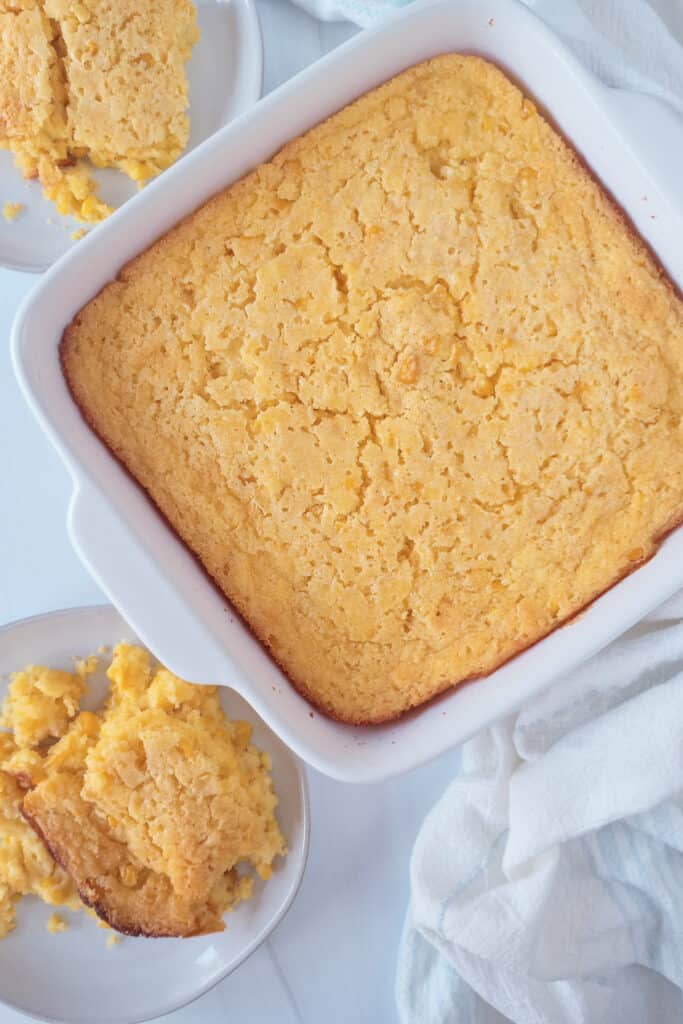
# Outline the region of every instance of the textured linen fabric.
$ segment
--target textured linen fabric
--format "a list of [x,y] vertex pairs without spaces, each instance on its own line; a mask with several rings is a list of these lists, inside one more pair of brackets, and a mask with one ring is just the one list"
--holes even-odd
[[401,1018],[406,1024],[478,1024],[507,1019],[523,1024],[637,1024],[649,1019],[665,1024],[683,1019],[683,956],[683,595],[677,596],[572,675],[520,712],[464,745],[462,771],[427,818],[418,837],[411,865],[411,901],[399,958],[397,992]]

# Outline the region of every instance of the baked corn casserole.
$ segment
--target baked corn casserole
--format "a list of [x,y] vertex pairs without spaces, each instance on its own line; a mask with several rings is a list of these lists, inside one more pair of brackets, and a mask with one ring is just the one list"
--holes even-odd
[[67,731],[70,721],[77,712],[87,676],[94,666],[91,662],[81,662],[74,674],[32,665],[12,677],[0,724],[12,731],[0,732],[0,939],[16,927],[16,902],[24,895],[34,895],[51,905],[78,909],[82,905],[72,880],[55,861],[43,843],[26,821],[22,812],[26,791],[43,773],[43,749]]
[[342,721],[361,724],[389,720],[463,681],[485,675],[565,622],[654,553],[662,537],[680,521],[683,508],[683,304],[646,247],[565,141],[503,72],[480,58],[451,54],[413,67],[314,128],[199,209],[121,271],[66,328],[61,350],[65,376],[86,420],[135,477],[294,684],[313,704]]
[[[275,813],[277,801],[270,778],[270,759],[252,745],[250,725],[226,719],[215,688],[188,684],[152,663],[146,650],[122,643],[115,648],[107,674],[112,688],[100,712],[79,710],[87,677],[97,667],[94,657],[78,664],[75,674],[33,666],[13,676],[4,710],[3,723],[13,731],[0,737],[0,936],[13,928],[15,903],[21,895],[32,893],[53,904],[77,908],[85,904],[106,924],[125,934],[152,936],[187,936],[223,930],[223,915],[253,894],[254,873],[267,881],[275,858],[286,851]],[[59,918],[48,921],[50,931],[63,931]]]
[[81,158],[88,158],[94,166],[119,168],[140,184],[169,166],[184,150],[189,135],[188,92],[184,66],[198,37],[195,8],[190,0],[157,0],[134,3],[117,0],[0,0],[0,145],[11,150],[25,178],[39,177],[46,197],[54,201],[59,212],[86,221],[99,221],[112,210],[98,198],[96,185]]

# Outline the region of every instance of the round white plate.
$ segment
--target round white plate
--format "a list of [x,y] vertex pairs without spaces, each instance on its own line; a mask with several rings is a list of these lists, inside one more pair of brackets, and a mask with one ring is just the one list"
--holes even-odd
[[[254,0],[195,0],[201,37],[194,49],[188,68],[191,131],[186,153],[238,115],[249,109],[260,97],[262,88],[263,56],[261,32]],[[71,238],[72,233],[81,228],[91,231],[95,226],[84,225],[69,217],[60,217],[52,203],[43,199],[39,182],[23,180],[9,152],[0,149],[0,209],[5,202],[21,202],[25,207],[11,224],[0,214],[0,265],[19,271],[42,272],[77,242]],[[118,207],[137,192],[137,186],[120,171],[94,171],[94,177],[100,182],[102,198]]]
[[[255,896],[227,916],[225,932],[191,939],[147,939],[122,937],[119,944],[107,949],[106,941],[111,932],[98,928],[96,921],[82,912],[56,911],[70,923],[66,933],[49,934],[45,924],[54,910],[34,897],[24,897],[17,905],[17,928],[0,943],[0,1001],[37,1019],[95,1024],[130,1024],[163,1015],[197,998],[230,973],[263,941],[284,916],[300,885],[308,850],[309,814],[305,775],[300,763],[237,694],[223,687],[222,699],[227,715],[249,721],[254,726],[254,743],[272,756],[274,785],[279,799],[278,817],[289,851],[285,859],[278,859],[270,882],[256,884]],[[112,606],[100,606],[52,613],[15,623],[0,629],[0,699],[4,699],[9,673],[32,663],[71,669],[74,657],[96,653],[101,645],[112,646],[121,640],[138,641]],[[90,680],[90,706],[96,706],[106,689],[104,672],[109,660],[104,654],[101,668]]]

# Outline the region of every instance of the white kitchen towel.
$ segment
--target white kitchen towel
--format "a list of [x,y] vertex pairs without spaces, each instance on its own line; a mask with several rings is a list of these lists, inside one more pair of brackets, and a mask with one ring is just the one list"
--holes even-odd
[[520,1024],[676,1024],[683,1020],[683,729],[683,593],[525,709],[464,745],[462,771],[426,819],[417,841],[411,865],[411,904],[400,951],[397,990],[401,1019],[407,1024],[483,1024],[507,1018]]

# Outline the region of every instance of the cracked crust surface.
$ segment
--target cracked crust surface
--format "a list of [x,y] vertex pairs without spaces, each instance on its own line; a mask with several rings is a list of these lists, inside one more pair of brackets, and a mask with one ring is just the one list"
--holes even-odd
[[200,209],[133,262],[79,313],[64,335],[61,357],[70,388],[86,419],[140,483],[294,683],[318,707],[344,722],[388,721],[462,680],[486,674],[566,621],[649,556],[683,510],[682,304],[647,250],[564,141],[502,72],[479,58],[447,55],[410,69],[315,128]]

